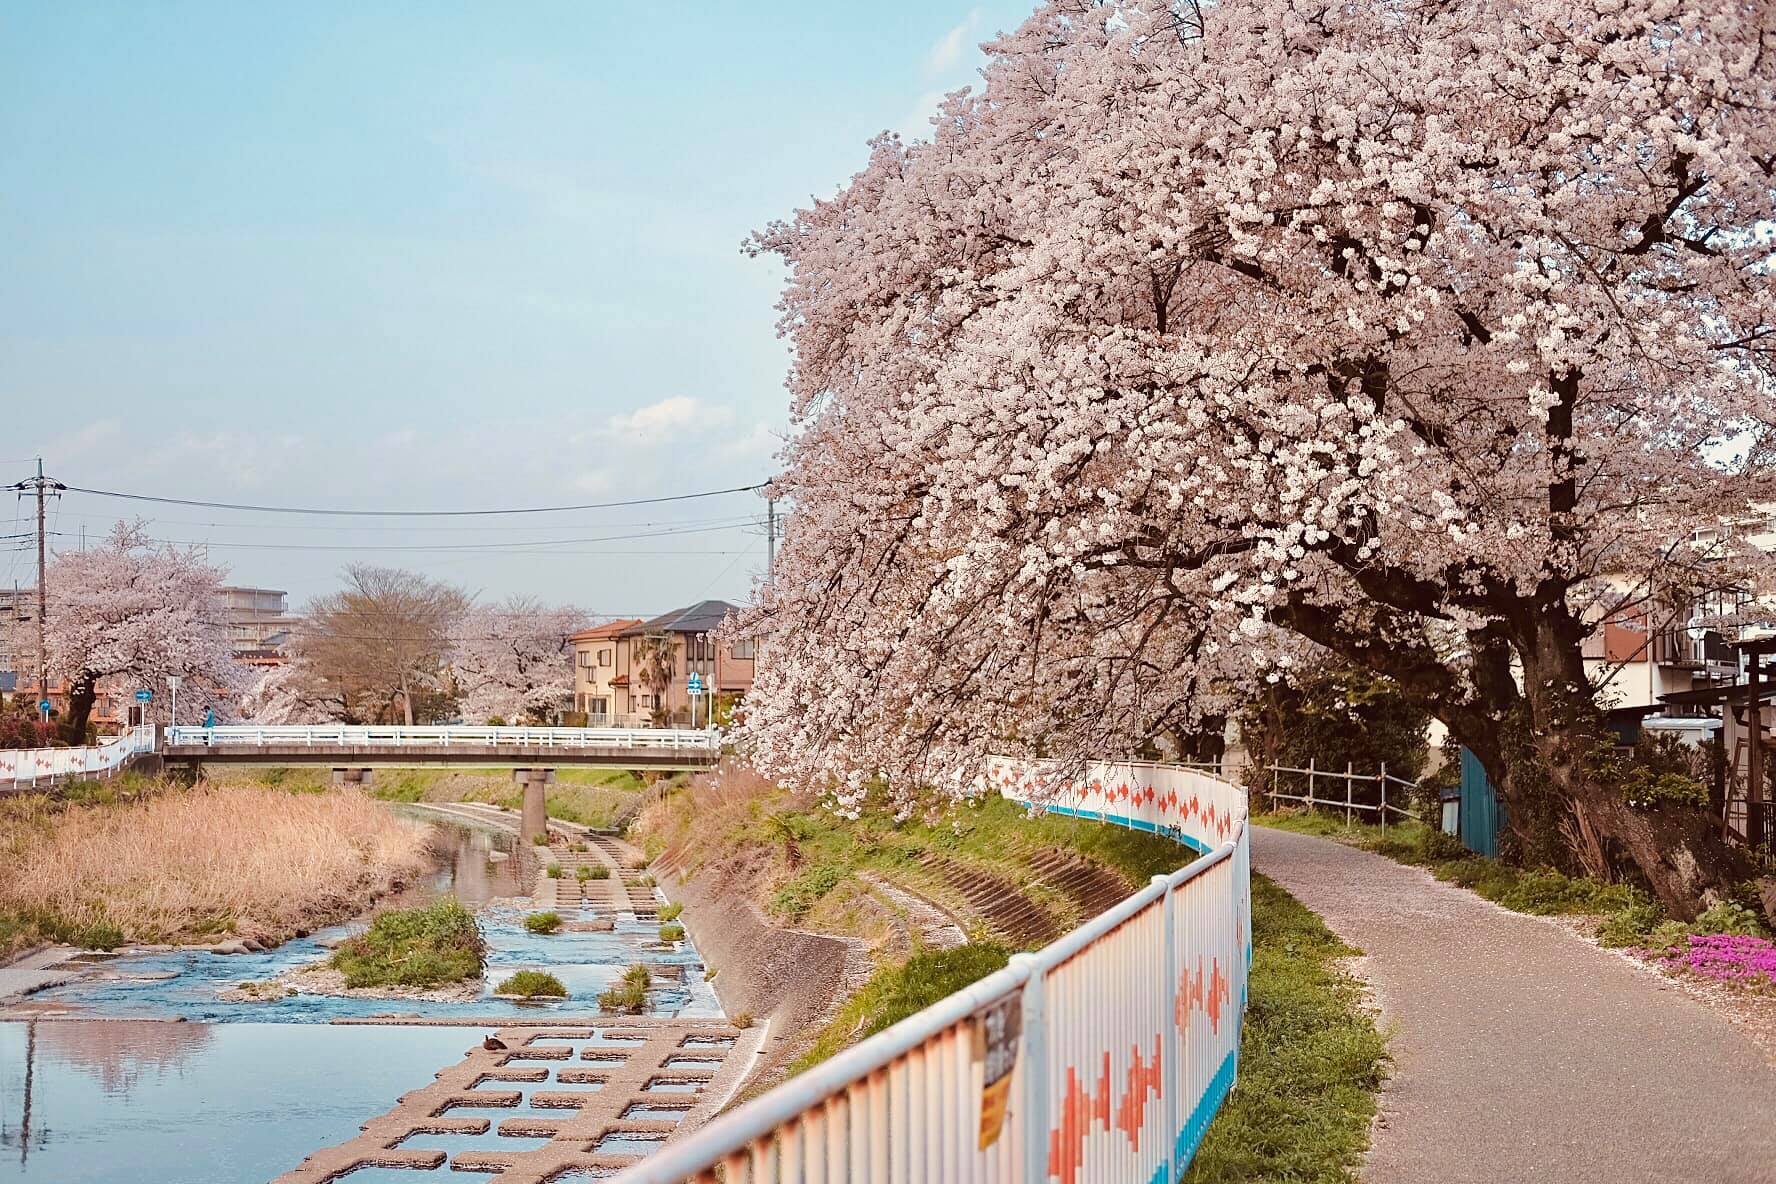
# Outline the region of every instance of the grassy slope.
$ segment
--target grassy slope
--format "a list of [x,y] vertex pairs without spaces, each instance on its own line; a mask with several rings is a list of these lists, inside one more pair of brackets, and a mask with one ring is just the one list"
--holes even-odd
[[[1384,1043],[1361,1004],[1359,985],[1340,968],[1339,958],[1351,954],[1313,914],[1268,880],[1254,875],[1254,965],[1238,1087],[1209,1131],[1192,1172],[1197,1181],[1279,1180],[1321,1182],[1348,1180],[1364,1147],[1385,1062]],[[1118,869],[1135,885],[1190,858],[1177,844],[1150,835],[1053,816],[1033,818],[1000,798],[947,809],[932,821],[897,822],[878,813],[849,822],[778,792],[703,798],[681,793],[666,805],[677,816],[649,837],[656,851],[666,841],[691,844],[691,862],[714,861],[747,847],[771,851],[774,876],[765,877],[765,904],[781,918],[792,912],[800,924],[819,929],[842,914],[860,871],[870,871],[943,900],[967,923],[967,903],[947,898],[916,861],[931,852],[1026,883],[1028,856],[1047,847],[1066,846]],[[955,951],[912,951],[909,957],[889,959],[821,1032],[793,1069],[798,1072],[1004,965],[1009,948],[978,940]],[[1064,918],[1065,907],[1032,891]]]
[[[477,801],[517,809],[521,803],[521,792],[508,769],[380,769],[375,772],[370,792],[374,797],[391,801]],[[547,794],[550,817],[600,828],[611,826],[622,811],[640,797],[645,787],[640,778],[628,770],[593,768],[561,768]],[[295,790],[318,789],[329,785],[330,770],[293,766],[289,768],[220,770],[223,778]]]

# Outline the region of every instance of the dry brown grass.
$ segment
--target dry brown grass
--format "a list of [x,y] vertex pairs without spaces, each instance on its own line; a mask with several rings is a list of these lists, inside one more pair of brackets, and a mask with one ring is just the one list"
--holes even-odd
[[6,818],[8,832],[0,846],[13,860],[9,875],[0,876],[0,910],[57,918],[75,928],[109,924],[136,941],[182,941],[236,934],[274,941],[351,915],[428,866],[429,830],[353,792],[293,793],[261,788],[200,788],[160,793],[131,804],[80,808]]

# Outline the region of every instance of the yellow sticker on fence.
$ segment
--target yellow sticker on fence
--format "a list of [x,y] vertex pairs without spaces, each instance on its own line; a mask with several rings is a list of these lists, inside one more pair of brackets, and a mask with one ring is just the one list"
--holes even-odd
[[1008,1108],[1011,1083],[1016,1064],[1021,1033],[1021,991],[1004,996],[988,1004],[974,1015],[974,1055],[983,1067],[979,1138],[978,1147],[984,1151],[1000,1138]]

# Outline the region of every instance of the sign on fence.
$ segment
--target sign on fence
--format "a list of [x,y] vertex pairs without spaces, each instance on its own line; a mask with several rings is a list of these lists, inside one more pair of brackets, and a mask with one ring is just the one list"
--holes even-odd
[[975,1016],[974,1037],[975,1059],[982,1064],[982,1092],[978,1149],[984,1150],[992,1146],[1000,1137],[1008,1107],[1012,1077],[1017,1061],[1022,1023],[1022,991],[1003,996],[989,1004]]

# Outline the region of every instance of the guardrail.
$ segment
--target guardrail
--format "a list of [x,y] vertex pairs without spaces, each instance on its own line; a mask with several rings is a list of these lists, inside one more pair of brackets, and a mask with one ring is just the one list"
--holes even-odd
[[[1376,812],[1381,829],[1387,829],[1389,811],[1410,822],[1415,816],[1412,809],[1388,801],[1389,785],[1397,786],[1398,796],[1410,801],[1410,795],[1419,789],[1419,784],[1388,773],[1386,763],[1381,764],[1378,775],[1356,774],[1349,763],[1344,772],[1317,767],[1313,758],[1305,769],[1273,763],[1261,767],[1273,774],[1267,797],[1273,801],[1294,801],[1311,808],[1322,807],[1345,810],[1347,825],[1354,820],[1354,812]],[[1282,792],[1280,777],[1285,774],[1305,778],[1306,794]],[[1343,798],[1317,796],[1318,782],[1322,780],[1344,783]],[[1355,787],[1359,784],[1378,786],[1378,802],[1356,801]]]
[[1235,1079],[1250,960],[1250,857],[1245,793],[1195,769],[1139,763],[1097,765],[1082,779],[1064,780],[1047,766],[995,760],[987,774],[988,787],[1033,807],[1169,836],[1203,854],[1037,953],[1015,955],[1007,967],[835,1057],[623,1171],[617,1184],[775,1184],[1011,1184],[1172,1184],[1181,1176]]
[[208,748],[330,745],[360,747],[562,748],[567,749],[603,748],[719,750],[720,734],[714,730],[533,727],[301,725],[269,726],[231,725],[211,727],[178,726],[165,729],[169,746],[200,746]]
[[39,782],[77,776],[110,775],[135,756],[155,751],[155,730],[151,725],[131,729],[120,736],[95,746],[68,748],[49,748],[0,751],[0,782],[36,786]]

